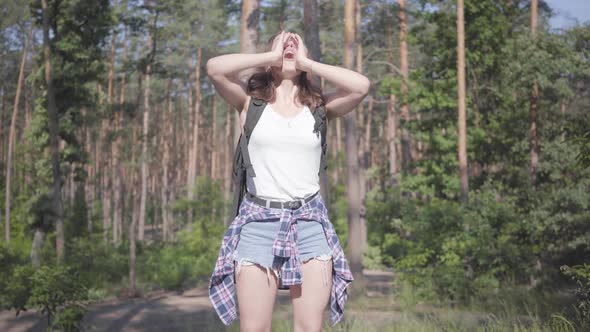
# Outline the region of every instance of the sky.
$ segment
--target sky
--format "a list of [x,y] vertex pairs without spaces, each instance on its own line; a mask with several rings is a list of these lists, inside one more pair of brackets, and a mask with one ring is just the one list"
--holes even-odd
[[544,0],[555,11],[555,15],[549,22],[552,29],[565,29],[570,28],[576,25],[576,19],[578,24],[586,23],[590,23],[590,0]]

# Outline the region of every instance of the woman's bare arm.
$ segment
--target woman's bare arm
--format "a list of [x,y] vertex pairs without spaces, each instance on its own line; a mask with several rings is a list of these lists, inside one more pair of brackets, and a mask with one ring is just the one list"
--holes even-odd
[[[328,119],[333,119],[337,117],[342,116],[353,110],[363,99],[368,94],[371,84],[369,79],[360,73],[341,67],[321,63],[310,59],[306,57],[304,51],[298,54],[297,64],[300,69],[311,74],[320,76],[334,84],[338,88],[335,92],[324,94]],[[297,35],[301,45],[303,44],[299,35]]]
[[[231,105],[240,111],[246,100],[246,84],[238,79],[238,74],[242,71],[251,68],[265,66],[273,64],[277,61],[277,56],[272,52],[249,54],[228,54],[215,57],[208,60],[207,65],[207,73],[218,93]],[[279,61],[281,55],[279,54]]]
[[[270,52],[251,54],[230,54],[222,55],[209,59],[207,63],[207,73],[217,91],[226,101],[240,112],[247,99],[246,88],[246,84],[238,79],[238,74],[242,71],[251,68],[269,66],[281,66],[282,62],[282,53],[284,38],[278,38],[278,41]],[[279,37],[283,37],[284,33]]]

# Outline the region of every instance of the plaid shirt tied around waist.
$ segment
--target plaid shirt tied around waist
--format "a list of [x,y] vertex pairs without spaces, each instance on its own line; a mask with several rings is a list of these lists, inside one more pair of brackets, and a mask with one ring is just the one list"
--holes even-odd
[[214,270],[209,283],[209,298],[222,322],[226,325],[230,325],[238,316],[235,292],[234,267],[233,255],[238,242],[241,229],[247,222],[260,222],[279,221],[280,225],[277,237],[274,241],[272,251],[274,255],[283,259],[280,269],[281,280],[278,289],[289,289],[288,286],[302,284],[301,262],[298,258],[299,254],[297,244],[297,222],[321,222],[333,256],[332,283],[330,302],[330,319],[332,327],[341,321],[344,315],[344,305],[348,298],[347,287],[354,279],[333,225],[329,220],[326,207],[319,192],[315,197],[296,210],[271,208],[261,206],[244,197],[239,209],[239,213],[229,226],[223,238]]

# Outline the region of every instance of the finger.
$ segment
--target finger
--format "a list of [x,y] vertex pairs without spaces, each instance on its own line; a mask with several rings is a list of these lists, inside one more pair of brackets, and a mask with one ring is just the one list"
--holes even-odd
[[304,44],[302,39],[301,36],[297,35],[296,35],[298,43],[298,48],[302,49],[302,50],[306,49],[305,44]]

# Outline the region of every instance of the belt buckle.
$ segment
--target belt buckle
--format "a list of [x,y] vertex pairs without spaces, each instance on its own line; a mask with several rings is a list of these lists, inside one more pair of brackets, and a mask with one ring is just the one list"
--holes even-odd
[[289,202],[285,202],[285,206],[286,206],[291,209],[296,209],[300,207],[301,206],[301,202],[299,201],[287,201]]

